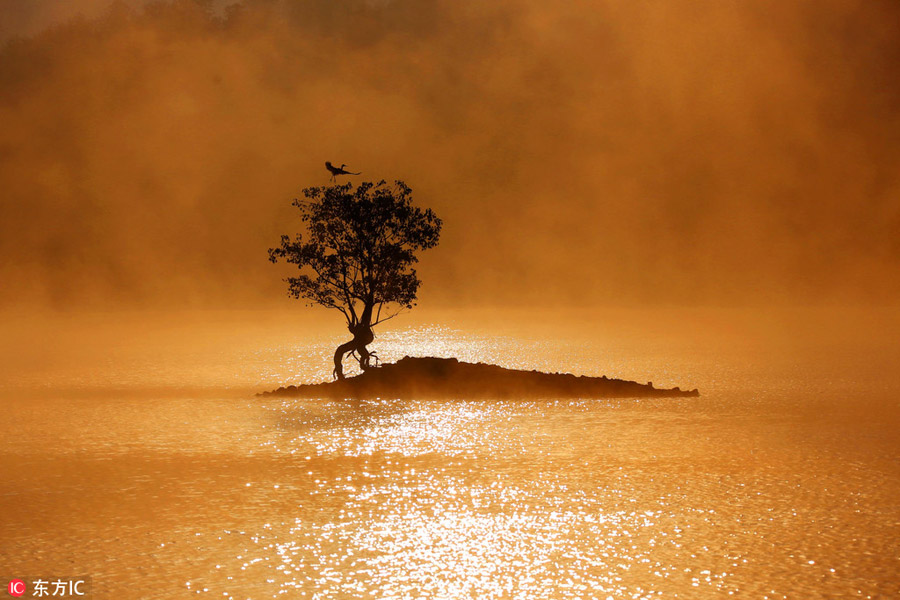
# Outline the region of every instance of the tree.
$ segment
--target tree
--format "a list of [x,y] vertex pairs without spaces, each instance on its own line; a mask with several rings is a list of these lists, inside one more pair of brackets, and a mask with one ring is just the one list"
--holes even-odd
[[334,357],[334,376],[339,379],[344,379],[342,363],[345,354],[356,353],[362,370],[370,369],[370,354],[366,347],[374,340],[373,327],[414,306],[420,283],[413,265],[418,261],[417,252],[437,246],[442,222],[431,210],[414,207],[411,202],[412,190],[400,180],[391,187],[383,181],[377,183],[363,182],[354,190],[351,183],[303,189],[305,200],[294,199],[293,203],[299,210],[306,229],[306,237],[299,233],[293,238],[283,234],[279,247],[268,249],[271,262],[282,259],[300,268],[301,275],[287,278],[289,296],[340,311],[344,316],[353,339],[337,347]]

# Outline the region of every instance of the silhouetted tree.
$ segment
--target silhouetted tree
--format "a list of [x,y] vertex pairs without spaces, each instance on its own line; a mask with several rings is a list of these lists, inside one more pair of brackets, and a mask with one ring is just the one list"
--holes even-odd
[[279,247],[268,249],[271,262],[283,259],[298,266],[302,274],[286,279],[292,297],[338,310],[344,315],[353,339],[339,346],[334,355],[334,376],[343,380],[342,360],[347,353],[357,352],[361,368],[370,368],[370,353],[365,347],[374,340],[373,327],[414,305],[420,282],[412,265],[418,261],[416,252],[437,246],[442,222],[430,209],[421,209],[412,205],[410,188],[400,180],[392,187],[382,181],[376,184],[364,181],[354,190],[351,184],[307,188],[303,192],[306,200],[295,199],[293,203],[300,211],[307,232],[292,238],[283,234]]

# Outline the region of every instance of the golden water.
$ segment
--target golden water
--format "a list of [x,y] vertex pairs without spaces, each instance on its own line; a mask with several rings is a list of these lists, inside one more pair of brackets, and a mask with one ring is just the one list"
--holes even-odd
[[328,379],[330,350],[343,339],[338,322],[328,318],[251,312],[196,315],[87,315],[33,319],[5,317],[0,370],[3,419],[0,447],[0,560],[4,575],[92,575],[95,598],[684,598],[883,598],[900,596],[900,380],[895,312],[745,314],[737,311],[613,311],[588,315],[413,313],[380,332],[374,347],[385,361],[406,354],[456,356],[517,367],[620,377],[701,390],[701,398],[597,401],[397,401],[342,402],[257,398],[252,393],[290,383]]

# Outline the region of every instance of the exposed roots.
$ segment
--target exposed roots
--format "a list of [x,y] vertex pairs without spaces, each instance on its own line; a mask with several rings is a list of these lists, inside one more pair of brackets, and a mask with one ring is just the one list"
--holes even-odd
[[370,361],[372,356],[375,356],[376,366],[380,362],[377,356],[367,350],[366,346],[374,340],[374,334],[370,326],[361,324],[347,327],[354,336],[353,339],[341,345],[336,349],[334,357],[334,366],[333,377],[339,380],[344,378],[342,362],[344,357],[348,354],[350,354],[359,361],[360,366],[364,371],[371,368]]

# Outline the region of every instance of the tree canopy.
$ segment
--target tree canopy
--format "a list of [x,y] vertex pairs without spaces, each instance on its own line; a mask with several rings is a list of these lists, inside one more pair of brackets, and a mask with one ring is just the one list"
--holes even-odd
[[[418,261],[417,252],[437,246],[442,222],[431,209],[423,209],[412,205],[412,190],[399,179],[394,184],[363,182],[354,189],[352,183],[305,188],[303,199],[295,199],[293,205],[299,209],[306,231],[293,236],[283,235],[279,246],[268,250],[272,263],[282,259],[299,267],[301,274],[286,279],[290,296],[342,312],[358,343],[348,351],[357,350],[371,339],[371,328],[414,305],[421,282],[413,265]],[[336,355],[336,368],[340,377],[340,362]]]

